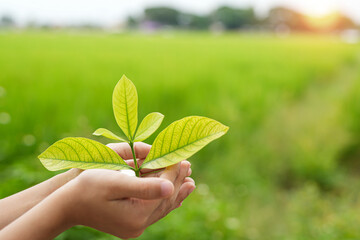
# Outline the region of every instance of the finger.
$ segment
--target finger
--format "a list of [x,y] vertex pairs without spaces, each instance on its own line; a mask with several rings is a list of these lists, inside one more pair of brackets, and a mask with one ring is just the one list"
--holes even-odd
[[179,174],[176,179],[174,184],[175,188],[175,196],[177,195],[180,188],[180,187],[184,181],[184,180],[187,176],[187,174],[190,168],[190,162],[189,162],[185,160],[180,163],[180,169]]
[[190,167],[187,173],[187,177],[191,176],[192,172],[192,171],[191,167]]
[[141,159],[145,159],[147,156],[151,148],[151,145],[141,142],[135,142],[134,145],[134,150],[137,158]]
[[174,182],[174,192],[169,199],[169,201],[162,203],[166,206],[161,207],[167,212],[174,208],[173,204],[177,197],[179,193],[181,187],[185,179],[189,169],[190,169],[190,163],[187,161],[185,160],[180,162],[180,169],[178,174]]
[[140,176],[143,177],[160,177],[163,173],[165,169],[166,168],[161,168],[163,169],[148,169],[144,171],[141,170],[140,172]]
[[189,182],[191,182],[195,184],[195,182],[192,178],[188,177],[187,176],[184,180],[184,183]]
[[187,182],[183,184],[182,185],[180,189],[179,193],[173,205],[173,208],[171,209],[174,209],[180,206],[181,206],[182,202],[193,192],[196,187],[194,183],[192,182]]
[[170,181],[174,184],[174,190],[170,197],[164,201],[160,201],[153,204],[154,210],[154,212],[159,211],[160,215],[163,213],[167,212],[168,210],[172,208],[172,204],[176,198],[178,194],[181,185],[184,180],[185,176],[188,171],[190,164],[188,161],[181,161],[180,163],[167,167],[160,176],[160,179],[166,179]]
[[68,180],[70,180],[76,177],[81,173],[84,171],[84,170],[76,168],[73,168],[69,170],[65,173]]
[[188,182],[183,184],[182,183],[179,193],[174,201],[164,200],[162,200],[162,204],[161,204],[156,208],[155,209],[149,218],[149,223],[152,224],[165,216],[169,213],[176,208],[180,206],[180,205],[195,188],[195,184],[191,182]]
[[169,181],[165,179],[157,178],[139,178],[125,175],[119,172],[116,173],[122,174],[112,178],[111,187],[111,196],[112,200],[126,198],[152,199],[157,199],[166,198],[172,195],[174,191],[174,185]]
[[[162,172],[158,178],[158,179],[162,179],[170,181],[173,185],[174,186],[175,181],[177,178],[179,174],[180,170],[180,164],[182,163],[179,163],[166,167],[164,171]],[[173,199],[173,197],[175,190],[175,186],[171,195],[171,199],[167,199],[163,201],[158,201],[153,203],[151,207],[154,209],[154,213],[159,212],[159,214],[162,214],[164,212],[166,212],[166,210],[168,207],[166,203],[172,201]],[[175,191],[177,192],[179,191],[177,190]],[[145,178],[143,179],[148,179],[146,178]]]
[[128,143],[109,143],[111,144],[107,144],[107,146],[116,152],[121,158],[126,159],[131,159],[132,157],[132,152],[130,147]]
[[166,179],[172,182],[175,182],[176,179],[179,174],[180,170],[180,163],[176,163],[178,164],[175,164],[165,168],[164,172],[160,175],[160,178]]
[[[133,157],[131,149],[129,144],[127,143],[111,143],[106,145],[120,155],[119,156],[123,158],[124,159],[133,159]],[[134,150],[136,158],[143,159],[145,159],[151,148],[151,145],[141,142],[135,142],[134,145]]]
[[[142,168],[140,171],[142,174],[145,174],[153,172],[158,172],[164,170],[165,170],[165,168],[153,169]],[[140,167],[144,161],[145,160],[139,160],[140,163],[139,164]]]

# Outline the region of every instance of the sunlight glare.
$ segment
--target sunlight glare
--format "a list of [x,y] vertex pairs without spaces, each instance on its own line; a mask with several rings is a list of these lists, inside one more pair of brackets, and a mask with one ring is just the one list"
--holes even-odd
[[330,14],[334,12],[338,11],[338,7],[336,5],[333,1],[325,0],[320,0],[316,1],[303,1],[302,4],[302,11],[305,14],[315,18],[320,18]]
[[326,15],[320,16],[315,16],[309,15],[305,16],[305,20],[309,27],[320,30],[329,30],[333,28],[338,23],[340,18],[340,14],[336,12],[333,12]]

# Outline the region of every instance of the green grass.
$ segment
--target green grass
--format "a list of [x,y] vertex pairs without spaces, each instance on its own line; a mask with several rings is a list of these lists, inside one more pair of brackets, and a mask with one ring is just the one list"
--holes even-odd
[[[173,121],[189,115],[202,115],[216,119],[230,127],[228,134],[212,144],[190,159],[197,189],[181,207],[145,232],[140,239],[289,239],[293,240],[316,239],[360,239],[360,203],[359,199],[360,147],[360,101],[359,46],[342,44],[335,36],[297,36],[281,39],[268,35],[255,35],[233,34],[218,36],[184,33],[150,35],[128,34],[122,35],[19,32],[0,34],[0,86],[7,92],[0,95],[0,112],[12,116],[9,123],[0,125],[0,197],[7,196],[39,182],[53,175],[44,169],[36,156],[54,141],[67,136],[78,136],[94,138],[91,134],[98,126],[118,131],[110,105],[112,90],[122,74],[126,74],[137,86],[139,97],[139,115],[141,119],[151,111],[158,111],[166,115],[161,130]],[[109,239],[109,236],[83,227],[76,227],[62,234],[58,239]],[[105,143],[105,139],[95,138]],[[0,118],[4,121],[4,114]]]

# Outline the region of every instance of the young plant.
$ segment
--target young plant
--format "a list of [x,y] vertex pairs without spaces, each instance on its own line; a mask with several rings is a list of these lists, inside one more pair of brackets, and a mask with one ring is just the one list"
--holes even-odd
[[210,118],[195,116],[186,117],[172,123],[159,134],[154,141],[149,153],[141,166],[138,165],[134,150],[134,142],[142,141],[148,138],[158,129],[164,117],[161,113],[154,112],[147,115],[138,126],[138,98],[136,87],[124,74],[115,87],[112,101],[115,118],[118,125],[126,137],[126,138],[121,137],[104,128],[97,129],[93,134],[97,136],[103,136],[116,141],[125,142],[129,144],[132,151],[134,164],[134,168],[130,166],[116,153],[108,147],[100,143],[90,139],[78,137],[71,137],[60,140],[55,143],[39,155],[39,159],[48,170],[53,171],[70,168],[90,169],[99,168],[116,170],[127,169],[133,169],[138,177],[142,168],[153,169],[163,168],[177,163],[190,157],[212,141],[222,136],[228,131],[228,127]]

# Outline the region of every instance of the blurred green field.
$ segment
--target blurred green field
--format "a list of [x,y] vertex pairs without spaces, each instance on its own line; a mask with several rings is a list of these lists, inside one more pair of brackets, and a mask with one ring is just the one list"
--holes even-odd
[[[173,121],[189,115],[202,115],[216,119],[230,127],[228,134],[214,142],[190,159],[197,188],[179,209],[145,231],[140,239],[236,239],[251,240],[282,239],[287,240],[324,239],[360,239],[360,70],[360,45],[346,45],[334,36],[294,36],[287,38],[278,38],[268,35],[229,34],[220,36],[198,33],[162,33],[154,35],[126,34],[39,32],[0,33],[0,199],[37,183],[55,174],[46,170],[36,156],[58,139],[69,136],[87,137],[107,143],[106,139],[90,136],[97,127],[104,127],[119,132],[112,113],[111,96],[113,87],[124,73],[137,85],[139,97],[139,117],[143,118],[148,112],[159,111],[166,116],[160,130]],[[76,227],[60,235],[57,239],[113,239],[110,236],[84,227]]]

